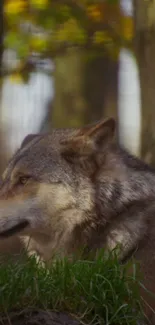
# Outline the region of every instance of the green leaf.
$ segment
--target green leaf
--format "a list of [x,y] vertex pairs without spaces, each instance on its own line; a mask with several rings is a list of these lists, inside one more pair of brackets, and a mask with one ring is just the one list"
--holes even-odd
[[8,47],[12,48],[16,47],[18,42],[19,42],[18,40],[17,33],[12,31],[11,31],[9,32],[8,32],[4,40],[4,43],[5,47]]

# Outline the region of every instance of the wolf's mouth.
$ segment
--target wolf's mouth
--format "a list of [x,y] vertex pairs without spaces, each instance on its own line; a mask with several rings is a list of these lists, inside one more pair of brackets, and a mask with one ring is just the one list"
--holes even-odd
[[19,232],[25,228],[29,225],[29,222],[25,220],[9,229],[2,232],[0,232],[0,237],[5,237],[3,238],[9,237]]

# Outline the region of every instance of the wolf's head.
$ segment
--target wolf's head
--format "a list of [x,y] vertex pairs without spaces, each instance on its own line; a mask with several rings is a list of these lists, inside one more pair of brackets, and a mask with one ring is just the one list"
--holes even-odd
[[88,221],[91,214],[94,213],[94,198],[95,192],[94,177],[104,163],[106,153],[114,135],[115,123],[114,119],[108,119],[93,125],[78,129],[54,129],[50,134],[38,135],[30,135],[25,138],[20,148],[9,163],[3,175],[3,183],[0,190],[0,237],[6,237],[16,233],[29,235],[33,237],[42,236],[43,240],[53,239],[57,236],[60,240],[64,235],[72,232],[76,226]]

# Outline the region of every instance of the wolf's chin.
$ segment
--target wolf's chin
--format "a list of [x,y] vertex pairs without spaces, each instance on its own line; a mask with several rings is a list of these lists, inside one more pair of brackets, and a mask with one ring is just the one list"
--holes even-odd
[[15,235],[16,233],[20,233],[20,231],[24,230],[28,225],[29,227],[29,222],[26,220],[23,221],[12,227],[2,232],[0,232],[0,237],[5,238]]

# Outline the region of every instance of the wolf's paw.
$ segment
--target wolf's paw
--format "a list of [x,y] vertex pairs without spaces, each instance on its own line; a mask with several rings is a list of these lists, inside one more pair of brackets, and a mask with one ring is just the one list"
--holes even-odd
[[40,257],[36,251],[32,250],[30,251],[28,251],[28,255],[29,257],[34,256],[36,260],[36,264],[37,263],[39,267],[41,267],[45,268],[45,264],[44,260]]

